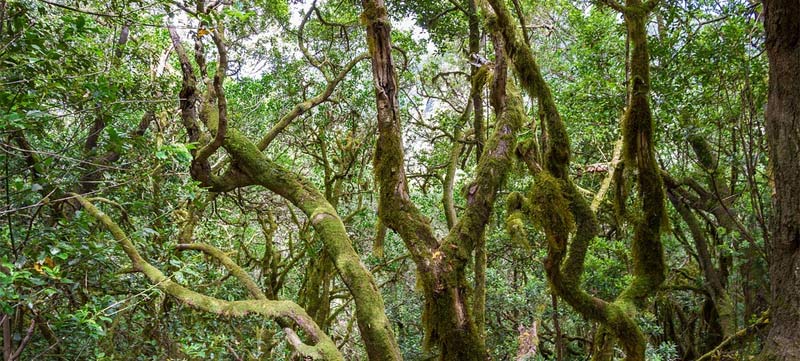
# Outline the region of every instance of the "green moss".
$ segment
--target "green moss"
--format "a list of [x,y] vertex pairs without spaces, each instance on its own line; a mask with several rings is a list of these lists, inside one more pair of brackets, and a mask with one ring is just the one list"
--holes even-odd
[[235,129],[229,127],[223,145],[240,168],[256,183],[287,199],[306,214],[325,246],[325,250],[330,256],[340,276],[353,296],[356,306],[356,318],[370,358],[385,360],[396,360],[401,358],[390,324],[386,316],[384,304],[373,277],[366,268],[355,251],[342,221],[335,210],[320,192],[309,182],[273,162],[257,149],[256,145]]
[[560,251],[565,249],[569,233],[575,229],[575,220],[570,208],[570,204],[564,196],[562,189],[562,182],[551,175],[548,172],[544,171],[537,175],[536,180],[527,197],[530,203],[529,207],[529,215],[532,222],[537,226],[545,230],[548,240],[555,249]]
[[[304,309],[291,301],[267,300],[253,283],[253,292],[257,294],[258,300],[240,301],[228,301],[201,294],[174,282],[164,275],[160,270],[149,263],[139,254],[129,236],[107,215],[98,209],[89,201],[77,194],[73,194],[86,211],[106,227],[120,244],[133,265],[134,269],[144,274],[152,284],[169,295],[189,306],[203,311],[226,317],[240,317],[255,313],[269,318],[292,319],[298,327],[310,333],[317,346],[299,345],[296,350],[317,359],[330,360],[344,360],[335,344],[314,322]],[[217,258],[225,258],[228,267],[235,272],[241,272],[236,278],[246,279],[252,284],[252,279],[237,265],[232,268],[233,262],[219,250],[213,249],[211,253],[219,253]]]
[[363,11],[360,17],[361,24],[365,26],[369,26],[372,22],[379,21],[383,20],[387,18],[387,13],[386,8],[382,6],[378,6],[376,2],[372,1],[362,1]]
[[517,245],[527,250],[531,250],[532,248],[528,240],[527,234],[524,221],[526,217],[524,213],[520,211],[515,211],[510,213],[506,220],[505,225],[507,231],[512,241]]
[[701,134],[694,133],[689,136],[688,140],[698,158],[700,165],[707,171],[712,172],[716,169],[715,165],[717,160],[711,148],[705,138]]
[[526,202],[524,196],[518,192],[511,192],[506,199],[506,203],[507,211],[510,213],[515,211],[522,210]]
[[476,91],[480,91],[489,80],[490,74],[490,67],[488,64],[480,67],[474,75],[471,80],[472,89]]

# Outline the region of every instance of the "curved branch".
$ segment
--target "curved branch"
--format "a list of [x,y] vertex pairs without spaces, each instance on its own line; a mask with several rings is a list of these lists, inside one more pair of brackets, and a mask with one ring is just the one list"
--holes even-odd
[[[189,244],[177,244],[176,249],[180,251],[185,250],[195,250],[200,251],[212,257],[217,260],[226,268],[230,271],[232,275],[238,279],[255,299],[266,300],[267,298],[260,288],[248,273],[229,257],[221,250],[209,244],[201,243],[193,243]],[[318,337],[318,335],[311,335],[314,337]]]
[[304,37],[303,37],[305,26],[309,19],[312,13],[316,8],[316,1],[314,1],[308,11],[307,11],[298,27],[298,46],[301,52],[306,59],[311,65],[319,70],[328,81],[327,76],[322,68],[323,63],[311,55],[306,46],[305,47]]
[[303,211],[322,240],[342,279],[355,299],[358,323],[370,360],[397,360],[401,358],[391,326],[385,312],[383,300],[372,276],[363,264],[355,251],[342,221],[335,209],[309,181],[287,170],[271,161],[260,151],[256,145],[234,128],[230,128],[223,145],[229,154],[248,175],[254,183],[262,186],[288,200],[295,206]]
[[614,10],[618,12],[623,13],[625,10],[624,6],[623,6],[618,2],[615,0],[601,0],[602,2]]
[[[262,291],[249,274],[244,270],[221,250],[211,245],[202,243],[194,243],[192,244],[178,244],[175,249],[182,250],[198,250],[216,259],[225,267],[229,270],[231,274],[239,280],[247,289],[254,298],[260,300],[268,300],[268,298]],[[283,329],[287,336],[287,340],[295,350],[301,351],[309,346],[304,343],[291,327],[291,319],[284,317],[277,317],[276,321]],[[315,323],[312,327],[307,327],[303,329],[311,338],[315,342],[319,342],[321,335],[321,330]],[[314,318],[311,318],[312,323]]]
[[757,329],[765,326],[770,323],[770,313],[767,309],[756,322],[749,326],[736,332],[724,340],[712,350],[708,352],[696,360],[699,361],[712,360],[723,350],[732,343],[753,334]]
[[620,164],[621,154],[623,141],[620,137],[615,144],[611,161],[608,165],[609,170],[600,187],[593,199],[590,206],[593,212],[597,213],[613,181],[621,170],[619,166]]
[[37,322],[35,318],[32,318],[30,325],[27,330],[24,337],[19,343],[15,351],[10,356],[8,359],[10,361],[18,360],[20,355],[24,350],[28,343],[31,339],[33,335],[34,328]]
[[264,299],[244,301],[227,301],[208,296],[189,289],[173,281],[142,257],[126,233],[107,215],[94,206],[91,202],[79,195],[71,194],[79,201],[86,211],[106,228],[121,245],[124,251],[132,263],[133,269],[144,274],[152,284],[167,294],[196,309],[224,316],[241,317],[253,313],[272,318],[287,318],[293,321],[313,338],[318,343],[314,346],[303,345],[297,351],[313,359],[332,360],[345,360],[331,339],[318,327],[311,317],[307,315],[304,309],[292,301],[273,301]]
[[628,35],[632,46],[630,61],[630,82],[628,88],[629,104],[623,117],[622,126],[623,147],[622,156],[626,168],[638,170],[637,182],[639,199],[641,200],[641,215],[634,223],[634,232],[632,242],[633,278],[629,286],[619,295],[618,300],[624,302],[632,302],[636,307],[641,308],[649,296],[653,294],[664,281],[666,268],[663,246],[661,239],[661,228],[666,220],[664,189],[660,172],[655,156],[654,130],[655,126],[650,105],[650,59],[648,49],[646,25],[649,11],[641,6],[640,0],[628,0],[624,17]]
[[357,56],[347,63],[334,79],[329,81],[324,91],[311,99],[306,100],[298,104],[288,113],[281,118],[278,122],[258,143],[258,149],[262,151],[267,148],[272,141],[293,121],[298,117],[313,108],[329,99],[336,87],[355,66],[359,62],[369,57],[369,53],[362,53]]
[[[226,133],[228,120],[227,117],[227,101],[223,87],[224,78],[228,68],[228,63],[227,50],[224,43],[224,30],[221,24],[218,24],[217,29],[214,30],[212,37],[218,51],[218,59],[216,71],[213,80],[213,87],[217,103],[217,113],[216,122],[210,119],[207,125],[215,134],[213,141],[202,148],[195,154],[194,161],[207,163],[209,157],[221,147]],[[211,166],[208,166],[209,171]]]
[[[333,82],[329,83],[325,91],[320,95],[297,105],[257,146],[234,128],[228,127],[222,145],[235,163],[220,179],[204,172],[197,172],[193,163],[192,176],[205,185],[210,185],[213,191],[223,191],[250,184],[261,185],[288,200],[304,212],[325,244],[325,249],[331,256],[340,275],[355,299],[358,323],[370,360],[399,360],[401,356],[386,313],[382,298],[372,276],[366,269],[354,249],[344,226],[335,209],[315,187],[304,179],[272,162],[261,152],[283,128],[302,113],[326,100],[333,91],[335,87],[356,64],[368,56],[364,54],[352,60]],[[197,99],[195,86],[196,82],[193,72],[175,31],[170,32],[184,70],[184,86],[182,90],[181,105],[184,124],[192,125],[197,115],[193,100],[182,97],[186,88]]]
[[[633,310],[626,301],[610,303],[590,295],[581,289],[580,282],[584,267],[584,260],[590,243],[598,232],[597,220],[589,205],[569,178],[567,170],[570,160],[570,146],[565,127],[555,104],[551,93],[529,48],[525,47],[502,0],[488,0],[495,15],[488,15],[504,37],[506,50],[514,64],[514,68],[523,86],[530,94],[538,99],[548,134],[548,145],[545,157],[545,168],[539,175],[541,189],[535,189],[534,195],[539,197],[532,200],[538,203],[532,207],[544,207],[544,213],[537,216],[546,218],[539,221],[548,237],[549,253],[545,266],[551,287],[577,311],[586,317],[607,325],[620,340],[629,360],[643,360],[645,339],[630,314]],[[635,279],[620,298],[627,301],[631,290],[647,292],[634,292],[637,296],[642,293],[647,294],[651,284],[661,284],[656,276],[652,279],[638,277],[650,282],[643,286]],[[569,243],[570,221],[576,220],[576,234]],[[642,256],[641,252],[634,252],[634,258]],[[535,165],[534,161],[525,161],[530,165]],[[637,270],[635,276],[643,275]],[[534,174],[538,169],[531,167]],[[657,267],[653,272],[660,273]],[[485,9],[488,14],[491,9]],[[648,265],[652,262],[642,262]]]
[[200,132],[199,127],[196,121],[197,117],[197,111],[196,106],[199,96],[197,89],[197,80],[193,68],[175,27],[168,24],[167,28],[181,67],[182,75],[182,87],[179,95],[180,99],[181,117],[190,142],[197,142],[200,137]]
[[453,144],[450,153],[447,165],[445,178],[443,184],[443,191],[442,202],[448,229],[452,229],[457,221],[457,214],[453,196],[455,180],[455,174],[457,169],[459,156],[461,155],[463,148],[463,144],[458,141],[461,137],[461,127],[465,124],[471,113],[473,104],[469,101],[453,132]]
[[387,227],[397,232],[404,241],[416,263],[424,267],[419,270],[424,274],[430,272],[429,265],[424,265],[425,261],[431,259],[432,250],[438,248],[439,244],[428,221],[410,199],[405,167],[398,98],[399,89],[396,70],[393,63],[390,36],[391,26],[382,1],[366,1],[362,1],[364,12],[362,17],[366,23],[368,44],[371,55],[372,69],[377,106],[378,137],[374,161],[374,174],[379,186],[378,216]]

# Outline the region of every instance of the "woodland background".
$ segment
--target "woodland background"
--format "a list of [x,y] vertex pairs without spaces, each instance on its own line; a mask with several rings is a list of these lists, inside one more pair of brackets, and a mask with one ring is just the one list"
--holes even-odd
[[799,3],[795,1],[715,0],[648,1],[486,0],[414,1],[188,1],[0,0],[0,217],[0,302],[5,360],[56,359],[310,359],[687,360],[800,359],[800,256],[800,105]]

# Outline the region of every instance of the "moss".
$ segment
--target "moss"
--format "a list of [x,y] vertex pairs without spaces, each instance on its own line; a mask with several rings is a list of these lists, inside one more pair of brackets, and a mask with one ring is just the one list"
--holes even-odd
[[623,118],[623,158],[627,169],[638,171],[637,177],[638,197],[637,203],[641,205],[637,218],[634,222],[634,232],[632,242],[633,274],[634,278],[627,288],[617,298],[618,302],[644,308],[646,299],[656,291],[665,278],[665,265],[663,247],[661,240],[661,228],[666,223],[665,200],[660,170],[655,158],[654,135],[654,120],[650,109],[649,90],[649,56],[647,47],[646,24],[648,10],[640,6],[628,7],[624,13],[625,21],[632,48],[630,64],[631,68],[631,78],[629,86],[629,104]]
[[363,11],[360,17],[361,24],[364,26],[369,26],[372,22],[384,20],[387,18],[387,12],[385,7],[379,6],[376,2],[372,1],[362,1]]
[[539,174],[527,197],[530,203],[529,210],[529,215],[532,222],[537,226],[545,230],[548,240],[555,249],[560,251],[565,249],[568,234],[575,229],[575,219],[570,209],[570,205],[562,190],[562,183],[547,172],[546,171]]
[[315,230],[320,237],[338,272],[354,299],[356,306],[356,318],[370,358],[381,360],[396,360],[401,358],[395,338],[386,315],[383,300],[372,276],[366,268],[355,251],[342,221],[335,210],[320,192],[307,181],[273,162],[257,149],[256,145],[234,128],[229,128],[223,145],[239,167],[256,183],[285,198],[304,212],[311,221]]
[[164,275],[160,270],[149,263],[139,254],[129,236],[107,215],[99,210],[89,201],[77,194],[73,194],[86,211],[106,227],[120,244],[132,263],[134,269],[144,274],[152,284],[169,295],[189,306],[207,312],[228,317],[241,317],[253,313],[271,318],[290,319],[300,328],[309,334],[316,346],[309,346],[304,344],[296,345],[296,351],[324,360],[344,360],[335,344],[317,325],[308,315],[303,308],[291,301],[266,300],[251,278],[240,268],[231,260],[219,250],[200,246],[204,250],[215,254],[233,271],[238,273],[237,278],[246,280],[253,292],[260,299],[247,301],[227,301],[201,294],[174,282]]
[[531,250],[532,248],[527,238],[527,233],[524,221],[526,217],[524,213],[520,211],[515,211],[510,213],[506,220],[505,225],[507,231],[512,241],[517,245],[527,250]]
[[712,150],[705,138],[699,134],[695,133],[688,136],[688,141],[698,158],[700,165],[707,171],[713,173],[716,168],[715,164],[717,161]]
[[323,253],[317,257],[310,259],[305,271],[305,278],[299,294],[298,302],[320,326],[324,330],[329,329],[331,279],[334,274],[333,265],[329,256]]
[[471,80],[472,89],[474,89],[470,91],[475,91],[479,92],[490,79],[490,66],[487,64],[478,68],[478,69],[474,75]]
[[[539,151],[539,145],[534,135],[531,137],[518,142],[516,152],[520,157],[528,162],[531,162],[529,168],[540,168],[541,159]],[[535,133],[535,129],[533,129],[533,133]]]
[[[544,168],[528,196],[531,204],[529,212],[533,222],[544,229],[550,245],[549,254],[545,266],[551,286],[572,306],[585,316],[606,324],[619,339],[625,350],[627,360],[643,360],[645,340],[631,316],[635,311],[635,305],[652,293],[663,280],[664,272],[663,252],[660,240],[660,228],[664,220],[663,192],[654,155],[653,138],[654,125],[649,104],[649,59],[645,27],[648,9],[630,2],[634,7],[624,14],[633,49],[631,55],[631,82],[629,86],[629,106],[623,118],[623,142],[622,157],[627,169],[638,171],[639,197],[642,201],[642,219],[635,224],[633,255],[634,259],[634,280],[616,303],[608,303],[590,296],[580,289],[580,276],[587,247],[597,232],[597,224],[593,213],[569,180],[570,145],[564,124],[561,119],[551,93],[529,48],[523,44],[503,1],[488,0],[496,15],[493,23],[504,35],[506,50],[524,89],[539,101],[539,114],[543,121],[547,138],[544,159]],[[575,228],[575,219],[580,221],[577,232],[570,245],[563,269],[561,265],[569,233]],[[623,205],[627,194],[623,181],[617,193],[618,204]]]
[[524,210],[528,210],[527,203],[528,203],[524,196],[518,192],[512,192],[507,197],[506,201],[507,213],[508,215],[505,222],[505,227],[512,241],[517,245],[527,250],[531,250],[532,248],[527,238],[527,232],[525,228],[525,222],[528,217]]
[[626,204],[628,200],[630,187],[628,183],[629,175],[625,173],[627,170],[625,167],[624,162],[619,162],[619,170],[614,173],[614,190],[613,199],[614,213],[617,223],[622,223],[627,214]]
[[522,210],[526,202],[524,196],[518,192],[511,192],[506,199],[506,203],[507,211],[510,213],[515,211]]

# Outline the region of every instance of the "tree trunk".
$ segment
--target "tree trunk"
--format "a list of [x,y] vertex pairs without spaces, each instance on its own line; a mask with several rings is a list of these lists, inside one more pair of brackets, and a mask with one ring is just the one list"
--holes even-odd
[[[391,26],[383,0],[361,0],[364,8],[362,19],[366,26],[367,41],[372,59],[372,67],[377,109],[378,137],[374,161],[374,175],[379,186],[378,215],[381,222],[399,235],[406,245],[417,267],[418,276],[425,290],[425,307],[423,318],[427,344],[438,346],[441,360],[486,360],[488,356],[483,337],[479,333],[472,314],[469,287],[466,277],[466,267],[476,247],[483,247],[481,242],[498,194],[513,163],[513,152],[516,147],[516,133],[525,121],[526,117],[520,95],[512,83],[505,83],[506,67],[498,65],[494,77],[504,79],[494,83],[497,89],[495,105],[496,121],[493,133],[487,141],[475,171],[475,179],[466,188],[466,206],[447,236],[440,240],[435,236],[429,221],[419,210],[411,199],[405,172],[402,130],[398,97],[399,87],[391,53]],[[484,277],[478,269],[475,277]],[[482,72],[488,71],[488,67],[481,67]],[[476,257],[485,257],[477,251]],[[477,307],[482,308],[480,300]]]
[[800,281],[800,0],[765,0],[764,5],[767,54],[769,58],[769,79],[768,100],[765,118],[774,189],[772,198],[773,214],[770,226],[770,241],[767,246],[771,289],[771,327],[761,355],[762,360],[800,360]]

